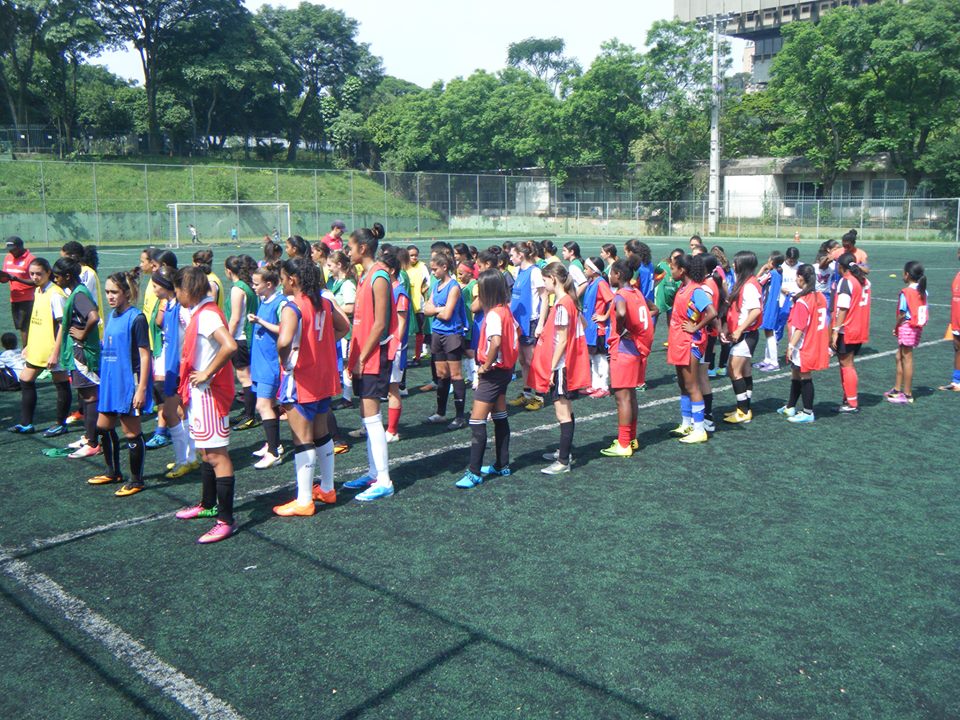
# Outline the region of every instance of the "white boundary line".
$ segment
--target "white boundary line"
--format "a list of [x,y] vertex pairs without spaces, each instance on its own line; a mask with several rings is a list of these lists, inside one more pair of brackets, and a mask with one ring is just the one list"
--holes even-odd
[[[19,547],[8,550],[9,556],[16,557],[35,551],[89,537],[103,532],[134,527],[174,517],[176,510],[135,517],[35,540]],[[292,485],[290,480],[248,492],[238,496],[236,503],[275,492]],[[420,461],[437,455],[437,449],[415,453],[390,460],[391,467]],[[543,432],[557,427],[555,421],[511,432],[512,438]],[[576,418],[579,423],[588,422],[615,415],[615,407]],[[680,396],[672,396],[639,404],[637,409],[645,409],[678,402]],[[755,378],[754,385],[762,384],[790,377],[790,371]],[[875,353],[858,358],[855,362],[860,363],[893,355],[898,351],[894,349]],[[367,465],[338,470],[340,477],[352,475],[366,471]],[[467,449],[471,442],[462,442],[443,446],[442,451]],[[948,341],[942,339],[920,343],[919,348],[934,346]],[[714,389],[714,394],[731,390],[729,383]],[[0,563],[4,557],[0,554]]]
[[148,683],[176,702],[198,718],[213,720],[244,720],[238,711],[174,667],[167,663],[122,629],[92,609],[80,599],[70,594],[60,585],[45,574],[35,571],[23,560],[10,560],[7,554],[0,550],[0,565],[4,574],[27,589],[41,601],[61,615],[72,625],[107,648],[115,659],[132,670]]
[[[886,302],[897,303],[899,302],[899,299],[882,298],[874,297],[874,299]],[[946,304],[931,303],[927,303],[929,306],[936,307],[949,308],[953,306]]]

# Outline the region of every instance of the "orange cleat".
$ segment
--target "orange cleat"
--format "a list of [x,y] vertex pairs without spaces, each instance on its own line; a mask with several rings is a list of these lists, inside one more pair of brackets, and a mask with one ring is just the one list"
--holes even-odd
[[329,491],[323,491],[319,484],[314,484],[312,489],[313,495],[313,500],[332,505],[336,503],[336,492],[334,488]]
[[306,504],[301,504],[296,499],[285,504],[276,506],[272,509],[276,515],[284,517],[303,516],[312,516],[315,512],[315,506],[313,502]]
[[123,479],[119,476],[114,476],[103,474],[88,479],[88,484],[93,485],[101,485],[119,482]]

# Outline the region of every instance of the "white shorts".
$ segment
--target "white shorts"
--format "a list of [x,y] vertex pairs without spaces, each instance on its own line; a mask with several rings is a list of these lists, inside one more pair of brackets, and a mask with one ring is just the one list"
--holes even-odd
[[730,352],[730,357],[739,357],[752,358],[757,345],[759,336],[758,331],[749,331],[743,334],[740,341],[733,345]]
[[391,366],[390,383],[401,383],[404,371],[400,368],[401,363],[401,352],[398,351]]
[[228,446],[230,434],[229,418],[220,416],[217,410],[213,395],[209,388],[201,389],[194,387],[191,390],[190,404],[187,412],[190,434],[194,441],[197,448],[219,448]]

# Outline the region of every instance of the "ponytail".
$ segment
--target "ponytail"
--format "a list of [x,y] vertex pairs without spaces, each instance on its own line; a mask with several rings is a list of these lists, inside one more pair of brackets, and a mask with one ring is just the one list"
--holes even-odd
[[855,257],[852,253],[844,253],[838,258],[837,262],[842,271],[849,272],[862,284],[866,282],[866,276],[857,263]]
[[110,275],[107,279],[117,285],[127,296],[131,306],[136,305],[139,295],[139,287],[138,283],[139,271],[139,267],[127,272],[121,271]]
[[813,265],[807,264],[802,264],[797,271],[797,276],[803,279],[804,283],[804,288],[793,296],[793,303],[801,298],[816,291],[816,271]]
[[925,270],[922,264],[917,261],[908,261],[904,268],[904,273],[909,277],[911,281],[917,283],[917,290],[923,300],[926,301],[926,294],[927,280],[925,274]]
[[743,286],[749,278],[753,277],[756,271],[758,263],[757,258],[755,253],[751,251],[739,251],[734,257],[733,264],[734,272],[736,276],[736,282],[731,290],[729,297],[731,303],[735,302],[739,299]]
[[576,287],[565,266],[559,262],[552,262],[542,270],[542,276],[551,278],[562,286],[564,290],[576,303],[577,301]]

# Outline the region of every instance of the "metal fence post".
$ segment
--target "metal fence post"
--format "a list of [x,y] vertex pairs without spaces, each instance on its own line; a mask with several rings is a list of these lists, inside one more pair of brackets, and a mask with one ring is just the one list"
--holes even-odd
[[383,174],[384,200],[384,225],[385,231],[388,230],[388,223],[387,219],[388,207],[388,196],[387,175],[385,171]]
[[356,212],[355,203],[355,190],[354,186],[355,176],[355,171],[351,171],[350,178],[350,205],[351,223],[351,227],[356,228],[356,220],[355,216]]
[[102,239],[100,221],[96,175],[96,164],[91,164],[92,170],[92,181],[94,200],[94,208],[97,232],[97,245],[102,244]]
[[859,234],[862,238],[863,233],[864,223],[864,212],[866,203],[866,199],[861,199],[860,206],[860,213]]
[[239,233],[240,208],[239,205],[239,168],[235,166],[234,168],[235,184],[235,198],[234,202],[236,203],[235,208],[236,226]]
[[957,198],[957,208],[956,221],[955,238],[955,242],[960,246],[960,198]]
[[[319,241],[322,237],[320,233],[319,208],[318,183],[317,170],[314,168],[313,175],[313,179],[315,203],[315,219],[316,235]],[[352,172],[351,174],[351,188],[352,186]],[[353,228],[353,224],[351,221],[351,228]]]
[[775,239],[779,239],[780,214],[781,207],[779,201],[777,204],[776,216],[775,235]]
[[420,218],[420,174],[418,171],[416,174],[416,196],[417,230],[417,236],[419,237],[421,233]]
[[449,173],[447,173],[447,184],[448,206],[447,214],[448,218],[448,231],[451,227],[451,223],[453,215],[452,197],[451,190],[451,178]]
[[821,208],[822,200],[817,199],[817,204],[816,227],[816,239],[819,240],[820,238]]
[[148,186],[148,167],[145,163],[143,167],[144,173],[144,185],[145,197],[146,219],[147,235],[148,245],[152,245],[152,237],[150,213],[149,191]]
[[905,236],[905,240],[909,242],[910,236],[910,226],[912,210],[912,198],[907,198],[907,212],[906,217]]
[[475,175],[476,183],[476,203],[477,213],[478,217],[482,215],[480,205],[480,192],[479,175]]
[[672,237],[672,206],[673,202],[668,200],[668,216],[667,233],[667,237]]
[[43,167],[43,161],[39,162],[40,184],[42,209],[44,226],[44,242],[45,246],[49,246],[48,218],[47,213],[45,195],[45,181]]
[[503,206],[504,226],[504,230],[506,230],[508,226],[509,219],[508,206],[508,199],[507,178],[506,174],[503,179],[503,194],[504,202]]

